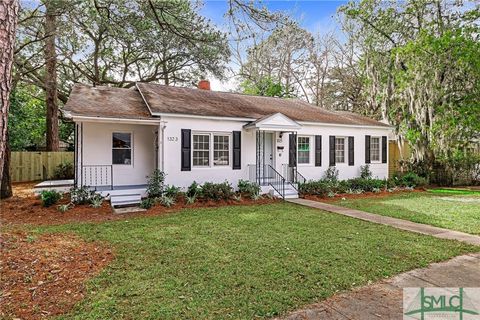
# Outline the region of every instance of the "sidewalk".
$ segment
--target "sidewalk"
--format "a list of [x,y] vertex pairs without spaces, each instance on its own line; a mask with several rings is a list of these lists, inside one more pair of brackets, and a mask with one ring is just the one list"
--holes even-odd
[[406,220],[390,217],[380,215],[357,210],[338,206],[321,202],[303,199],[289,199],[285,201],[335,213],[367,221],[391,226],[400,229],[423,234],[430,235],[434,237],[445,239],[451,239],[465,242],[471,244],[480,246],[480,236],[471,235],[466,233],[451,230],[413,222]]
[[480,287],[480,253],[455,257],[449,261],[433,264],[426,268],[413,270],[375,284],[363,287],[344,293],[336,295],[322,302],[308,306],[303,309],[293,312],[282,319],[289,320],[337,319],[357,319],[361,320],[382,319],[403,319],[403,292],[402,288],[409,287]]

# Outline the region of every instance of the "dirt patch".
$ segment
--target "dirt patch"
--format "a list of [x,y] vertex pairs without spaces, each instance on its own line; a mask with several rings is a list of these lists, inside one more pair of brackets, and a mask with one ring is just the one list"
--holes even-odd
[[175,212],[179,211],[186,208],[207,208],[238,205],[256,205],[272,203],[280,200],[265,198],[254,201],[247,197],[243,197],[241,201],[230,200],[228,201],[209,201],[197,200],[194,204],[186,205],[184,197],[179,197],[176,203],[169,208],[164,207],[158,204],[144,212],[121,214],[114,214],[109,203],[106,200],[100,208],[93,208],[88,205],[78,205],[63,213],[57,210],[58,204],[67,204],[69,201],[69,195],[65,194],[63,199],[56,205],[46,208],[42,207],[40,199],[34,195],[32,191],[28,191],[28,187],[24,183],[17,190],[17,185],[13,186],[14,197],[0,201],[0,220],[3,225],[20,225],[24,224],[41,225],[54,225],[79,222],[100,222],[125,219],[140,216],[152,216]]
[[0,236],[1,259],[0,264],[0,318],[36,319],[50,317],[68,312],[85,294],[85,281],[94,276],[112,260],[113,256],[111,250],[102,244],[91,242],[86,242],[75,236],[63,234],[46,234],[35,236],[17,232],[18,233],[5,233]]
[[361,194],[337,194],[333,197],[325,197],[313,195],[305,195],[301,197],[309,200],[327,202],[336,202],[342,199],[342,198],[349,199],[373,198],[379,198],[386,197],[397,194],[417,192],[424,192],[424,189],[416,189],[412,190],[401,190],[390,192],[383,190],[377,193],[371,192],[365,192]]

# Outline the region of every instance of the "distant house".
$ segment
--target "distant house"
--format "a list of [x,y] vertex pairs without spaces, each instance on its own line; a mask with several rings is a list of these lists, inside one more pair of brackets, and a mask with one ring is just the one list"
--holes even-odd
[[200,183],[229,181],[234,187],[240,179],[255,181],[261,185],[264,192],[270,191],[282,197],[296,197],[296,183],[305,180],[321,178],[328,167],[335,166],[339,171],[339,179],[345,179],[359,176],[361,165],[370,164],[374,177],[388,178],[388,144],[387,137],[392,130],[388,125],[353,113],[331,111],[319,108],[297,99],[285,99],[210,91],[208,82],[202,81],[197,89],[138,83],[135,89],[96,87],[79,84],[74,86],[64,110],[66,116],[75,122],[75,150],[76,184],[90,186],[99,190],[144,189],[149,176],[155,168],[166,173],[166,183],[186,188],[194,181]]

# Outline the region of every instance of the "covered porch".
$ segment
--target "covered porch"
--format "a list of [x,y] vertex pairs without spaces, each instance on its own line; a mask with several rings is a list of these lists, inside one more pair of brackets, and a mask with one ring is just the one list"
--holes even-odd
[[297,122],[280,113],[276,113],[257,120],[244,126],[244,130],[255,131],[255,163],[248,164],[248,172],[249,180],[258,184],[263,187],[268,187],[273,188],[278,195],[285,197],[289,192],[298,196],[298,182],[303,182],[303,176],[298,172],[297,165],[297,131],[302,127]]

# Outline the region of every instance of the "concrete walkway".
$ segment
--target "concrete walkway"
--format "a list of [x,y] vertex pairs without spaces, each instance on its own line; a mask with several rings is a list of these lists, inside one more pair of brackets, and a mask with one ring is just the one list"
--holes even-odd
[[358,210],[338,206],[321,202],[303,199],[289,199],[286,201],[293,203],[302,205],[330,212],[336,213],[355,218],[367,221],[390,226],[400,229],[423,234],[430,235],[434,237],[445,239],[451,239],[465,242],[471,244],[480,246],[480,236],[471,235],[466,233],[446,229],[423,224],[413,222],[401,219],[379,215]]
[[[361,320],[380,319],[403,319],[403,288],[410,287],[480,287],[480,254],[470,254],[457,257],[445,262],[433,264],[426,268],[413,270],[375,284],[363,287],[344,293],[336,295],[320,303],[314,304],[292,313],[283,318],[287,320],[339,319],[357,319]],[[480,303],[480,297],[474,297],[474,302],[477,307]]]

